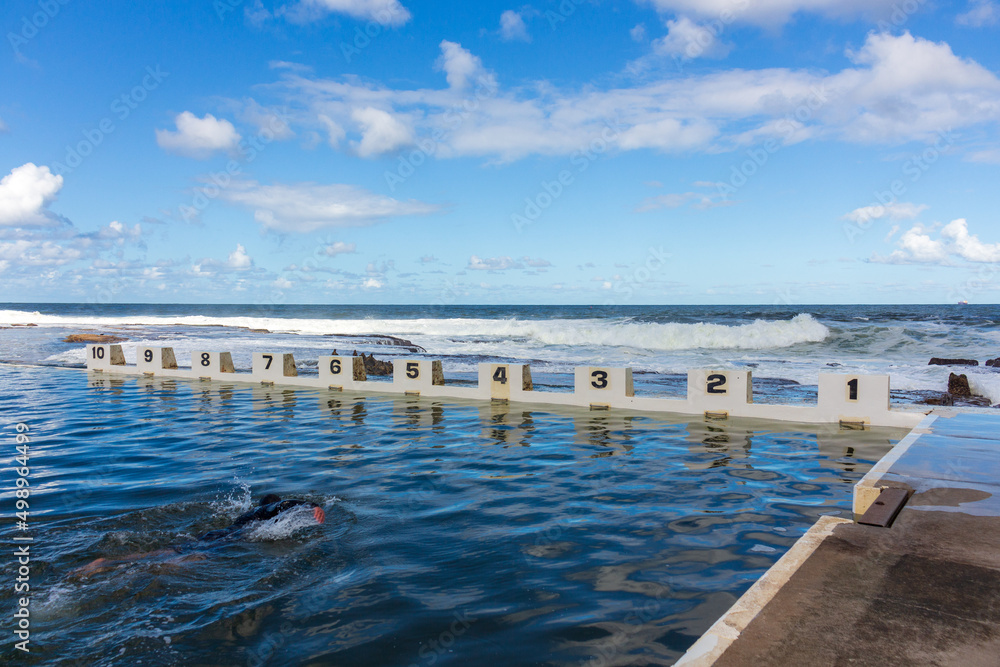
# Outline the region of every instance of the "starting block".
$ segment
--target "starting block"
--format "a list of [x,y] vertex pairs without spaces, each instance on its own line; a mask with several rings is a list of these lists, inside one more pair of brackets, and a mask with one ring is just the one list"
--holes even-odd
[[298,376],[293,354],[289,353],[254,353],[252,359],[252,375],[254,380],[258,380],[263,383],[271,383],[280,382],[285,378]]
[[367,376],[363,360],[360,356],[320,356],[318,364],[319,376],[322,382],[332,389],[338,390],[349,389],[353,387],[355,383],[367,381]]
[[192,374],[201,379],[220,379],[226,373],[235,373],[235,370],[230,352],[217,352],[193,351],[191,354],[192,364],[191,362]]
[[714,416],[727,417],[730,411],[753,403],[752,386],[752,371],[720,370],[701,370],[688,371],[687,393],[688,401],[697,412],[709,413],[705,416]]
[[137,350],[137,368],[140,373],[149,374],[154,374],[166,369],[175,370],[178,368],[173,348],[171,347],[139,347]]
[[518,400],[520,395],[524,392],[529,392],[533,390],[533,384],[529,365],[515,364],[498,364],[480,363],[479,368],[479,376],[478,383],[479,387],[489,386],[491,400],[498,401]]
[[435,385],[444,385],[444,378],[442,366],[442,362],[438,360],[402,360],[393,360],[393,377],[392,381],[394,389],[401,390],[406,393],[418,393]]
[[125,366],[125,358],[122,350],[122,346],[118,344],[87,344],[86,351],[87,366],[88,370],[101,371],[111,371],[113,366]]
[[634,396],[632,368],[588,367],[575,367],[574,378],[574,393],[586,399],[592,409],[607,409],[620,402],[618,400]]
[[871,424],[871,415],[882,415],[888,412],[890,408],[889,375],[849,375],[820,373],[818,381],[818,407],[827,414],[837,414],[842,424]]

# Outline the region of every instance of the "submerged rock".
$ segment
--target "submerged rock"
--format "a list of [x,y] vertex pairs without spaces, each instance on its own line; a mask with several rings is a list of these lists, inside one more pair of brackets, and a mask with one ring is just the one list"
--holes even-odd
[[1000,357],[992,359],[985,362],[985,366],[991,367],[995,367],[1000,368]]
[[934,396],[928,397],[921,401],[922,403],[927,405],[948,406],[954,406],[954,399],[951,394],[944,393]]
[[64,338],[62,342],[71,343],[115,343],[127,341],[127,337],[108,334],[73,334]]
[[928,365],[955,365],[978,366],[979,364],[978,360],[954,358],[954,359],[933,357],[929,360]]

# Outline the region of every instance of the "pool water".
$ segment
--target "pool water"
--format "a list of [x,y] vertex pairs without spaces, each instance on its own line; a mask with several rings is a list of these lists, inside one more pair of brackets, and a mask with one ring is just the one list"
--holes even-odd
[[[901,430],[844,431],[828,426],[563,409],[399,397],[368,397],[320,391],[148,378],[110,379],[78,370],[0,365],[0,411],[4,460],[0,503],[6,517],[14,515],[15,424],[30,427],[31,649],[25,664],[150,665],[576,665],[671,664],[822,514],[850,515],[851,486],[902,436]],[[327,522],[318,526],[307,511],[292,512],[255,526],[242,539],[131,561],[85,577],[71,572],[99,557],[114,558],[192,541],[194,535],[227,525],[269,491],[322,504]],[[10,582],[16,566],[9,555],[2,564]],[[7,633],[2,651],[10,657],[15,639]]]

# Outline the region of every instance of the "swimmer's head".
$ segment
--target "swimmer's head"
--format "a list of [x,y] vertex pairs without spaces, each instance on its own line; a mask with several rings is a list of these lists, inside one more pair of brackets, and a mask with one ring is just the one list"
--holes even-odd
[[280,501],[280,497],[278,495],[271,493],[273,494],[268,494],[261,498],[260,505],[263,506],[278,502]]

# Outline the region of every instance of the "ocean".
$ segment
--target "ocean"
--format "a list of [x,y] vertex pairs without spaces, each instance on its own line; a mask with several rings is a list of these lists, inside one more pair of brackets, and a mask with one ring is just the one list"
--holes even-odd
[[[472,382],[480,360],[528,361],[538,384],[569,387],[574,364],[632,365],[638,393],[680,394],[686,369],[707,366],[752,369],[760,401],[808,402],[820,371],[890,372],[895,402],[907,403],[944,388],[949,368],[925,366],[929,356],[993,357],[998,329],[996,307],[576,307],[232,306],[15,304],[1,307],[0,368],[0,506],[9,518],[5,543],[30,537],[30,563],[22,571],[10,555],[1,560],[8,586],[19,573],[30,586],[30,655],[15,651],[16,635],[6,632],[0,650],[28,664],[103,665],[469,665],[670,665],[823,514],[850,517],[852,487],[906,432],[899,429],[842,430],[837,426],[532,406],[401,396],[362,396],[318,390],[137,376],[110,378],[83,372],[83,344],[61,342],[68,333],[94,332],[119,334],[130,362],[139,343],[173,346],[182,362],[192,348],[230,350],[237,367],[248,368],[252,350],[291,351],[306,374],[331,350],[442,358],[448,382]],[[269,492],[322,505],[327,521],[320,525],[296,511],[255,525],[237,540],[201,545],[194,537],[228,524]],[[967,371],[974,388],[991,392],[993,368]],[[85,576],[76,571],[99,557],[112,561],[106,570]]]
[[319,355],[333,351],[375,353],[379,358],[411,353],[404,347],[384,345],[380,335],[402,338],[427,351],[419,355],[443,360],[446,379],[474,382],[477,364],[486,361],[529,363],[542,385],[569,386],[574,365],[631,366],[636,374],[637,390],[660,396],[683,396],[685,372],[696,367],[752,369],[757,402],[798,402],[814,400],[819,372],[889,374],[895,403],[918,403],[930,394],[946,391],[950,368],[927,365],[931,357],[977,358],[980,367],[957,369],[968,375],[972,391],[1000,404],[1000,374],[982,363],[1000,355],[1000,306],[950,305],[928,306],[398,306],[51,304],[0,304],[0,326],[35,324],[39,326],[7,328],[0,337],[0,362],[82,366],[84,345],[61,343],[65,335],[87,331],[119,334],[128,339],[124,346],[127,360],[133,364],[135,344],[173,346],[183,365],[193,349],[231,350],[237,370],[250,368],[251,352],[266,349],[293,352],[302,370],[314,369]]

